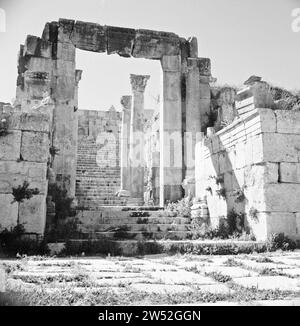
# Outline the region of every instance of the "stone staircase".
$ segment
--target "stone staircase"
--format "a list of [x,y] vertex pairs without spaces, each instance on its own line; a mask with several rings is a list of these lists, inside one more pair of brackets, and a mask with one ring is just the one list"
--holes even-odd
[[81,233],[80,238],[92,240],[103,239],[127,241],[129,240],[136,241],[159,240],[163,239],[168,240],[182,240],[187,238],[189,233],[190,219],[181,217],[166,217],[164,211],[161,207],[128,207],[104,206],[95,210],[77,210],[78,228]]
[[[108,206],[116,205],[120,206],[125,205],[125,201],[114,195],[120,189],[120,173],[119,160],[117,156],[112,156],[111,154],[117,151],[112,149],[111,153],[105,157],[105,153],[99,153],[99,147],[94,139],[83,138],[80,139],[78,144],[77,159],[76,184],[76,191],[75,195],[78,202],[78,206],[85,209],[95,209],[100,206],[110,205]],[[110,150],[109,144],[107,145],[105,149]],[[100,164],[97,164],[97,154]]]

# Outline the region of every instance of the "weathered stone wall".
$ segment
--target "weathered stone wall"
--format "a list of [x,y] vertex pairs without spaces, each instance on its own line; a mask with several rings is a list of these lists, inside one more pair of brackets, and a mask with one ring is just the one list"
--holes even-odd
[[[283,232],[290,237],[300,239],[300,167],[299,163],[300,153],[300,112],[266,109],[257,109],[239,119],[229,126],[216,133],[208,133],[209,137],[198,143],[196,147],[196,195],[200,197],[206,196],[212,225],[217,226],[220,218],[225,217],[233,209],[237,212],[245,213],[248,225],[253,231],[257,239],[264,240],[272,233]],[[225,193],[220,192],[220,189],[225,189]]]
[[[48,183],[47,178],[47,164],[49,157],[50,136],[51,114],[38,112],[25,112],[1,113],[1,119],[8,119],[8,135],[0,135],[0,221],[1,229],[14,227],[18,222],[24,225],[26,232],[38,234],[42,235],[44,233],[46,218],[46,200]],[[39,194],[21,203],[14,202],[14,198],[12,194],[12,189],[23,185],[24,180],[29,182],[29,188],[38,188]]]

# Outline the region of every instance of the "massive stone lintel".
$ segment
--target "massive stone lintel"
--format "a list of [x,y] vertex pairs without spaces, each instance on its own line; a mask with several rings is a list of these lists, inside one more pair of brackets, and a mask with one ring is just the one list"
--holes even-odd
[[95,52],[106,52],[107,44],[106,31],[106,27],[98,24],[93,23],[89,23],[78,21],[77,20],[75,24],[70,38],[72,43],[79,49]]
[[180,55],[180,38],[176,34],[172,33],[163,32],[148,30],[141,30],[136,30],[136,36],[132,56],[137,58],[160,59],[165,55]]
[[197,43],[195,37],[189,41],[184,39],[173,33],[140,29],[139,30],[110,26],[103,26],[98,24],[87,22],[77,21],[66,19],[59,19],[58,22],[47,23],[42,34],[42,39],[53,43],[52,54],[55,58],[57,50],[58,43],[72,43],[79,49],[96,52],[107,52],[109,54],[117,53],[121,56],[128,57],[132,56],[137,58],[160,59],[166,55],[179,55],[182,50],[183,43],[186,43],[188,49],[186,57],[189,57],[191,52],[196,57],[197,49]]
[[131,55],[132,50],[135,38],[136,32],[134,29],[107,26],[107,52],[108,54],[112,54],[116,53],[124,57],[130,57]]

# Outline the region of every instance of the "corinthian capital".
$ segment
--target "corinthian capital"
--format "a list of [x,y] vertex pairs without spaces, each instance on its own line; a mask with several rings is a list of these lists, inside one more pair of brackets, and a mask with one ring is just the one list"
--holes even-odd
[[150,77],[149,75],[138,75],[130,74],[130,80],[132,88],[133,91],[144,92],[145,88]]
[[120,102],[123,108],[123,110],[129,110],[131,109],[132,97],[133,96],[122,96]]

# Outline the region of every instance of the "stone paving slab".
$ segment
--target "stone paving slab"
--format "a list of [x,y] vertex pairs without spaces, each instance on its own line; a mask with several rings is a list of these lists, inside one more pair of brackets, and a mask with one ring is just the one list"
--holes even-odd
[[206,267],[199,268],[198,271],[202,274],[215,272],[220,273],[224,275],[227,275],[233,278],[248,277],[252,276],[257,276],[260,274],[259,273],[239,267],[218,266],[217,266],[204,266]]
[[[282,267],[282,264],[274,263],[265,263],[257,262],[253,260],[239,259],[235,260],[239,262],[240,262],[247,267],[256,269],[260,270],[265,269],[276,269]],[[286,264],[286,268],[292,267],[293,266],[287,265]]]
[[[300,268],[297,263],[300,259],[300,251],[296,252],[230,256],[162,255],[147,256],[142,258],[118,257],[99,257],[61,258],[33,260],[28,259],[14,260],[3,260],[8,266],[12,266],[11,272],[8,276],[8,283],[15,288],[31,289],[40,288],[39,284],[30,283],[30,276],[41,279],[43,286],[48,291],[59,291],[66,286],[72,291],[77,291],[83,293],[94,290],[108,291],[110,293],[125,293],[126,298],[126,291],[135,291],[151,293],[170,294],[174,293],[179,294],[201,292],[224,295],[229,294],[234,297],[234,291],[229,287],[230,283],[223,283],[204,274],[215,272],[225,275],[231,276],[233,282],[242,286],[268,290],[278,290],[300,291]],[[287,274],[289,276],[277,276],[259,275],[259,271],[264,269]],[[43,284],[43,278],[49,276],[57,276],[65,275],[66,279],[62,278],[61,283],[54,280]],[[268,305],[268,302],[249,302],[247,305]],[[243,266],[228,266],[228,262],[242,262]],[[235,305],[241,303],[222,302],[222,304]],[[298,303],[292,299],[288,302],[292,305]],[[263,262],[266,257],[274,262]],[[82,280],[75,276],[84,275]],[[183,295],[184,300],[188,300],[188,296]],[[19,276],[23,279],[12,279]],[[29,277],[28,282],[25,277]]]
[[207,292],[217,294],[229,294],[235,292],[229,288],[224,284],[218,283],[214,284],[204,285],[199,285],[198,284],[197,289],[203,292]]
[[279,270],[281,272],[290,276],[295,277],[299,277],[300,280],[300,268],[283,268]]
[[170,285],[162,284],[155,283],[151,284],[137,283],[139,284],[132,284],[131,289],[143,292],[154,293],[161,293],[159,294],[169,293],[190,292],[192,291],[192,288],[188,286],[184,285],[175,285],[175,284],[171,286]]
[[217,283],[212,278],[200,275],[195,273],[189,272],[183,270],[179,272],[165,272],[161,271],[155,272],[151,272],[147,274],[149,277],[160,282],[162,282],[165,284],[200,284],[204,285],[209,284],[213,284]]
[[257,287],[258,289],[271,290],[275,290],[277,289],[285,291],[285,290],[290,291],[300,291],[300,281],[296,279],[289,278],[284,276],[260,276],[258,277],[257,277],[234,278],[234,282],[245,287]]

